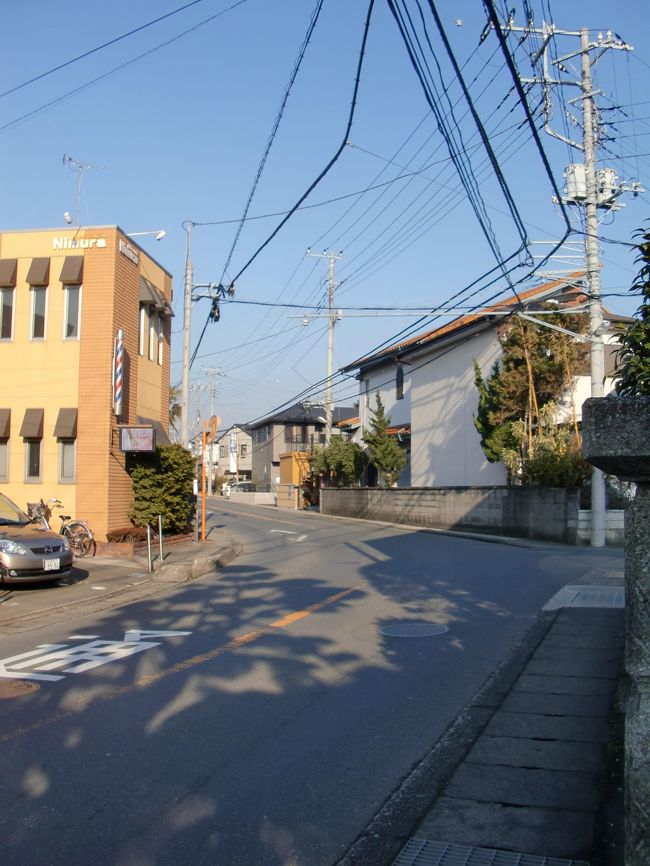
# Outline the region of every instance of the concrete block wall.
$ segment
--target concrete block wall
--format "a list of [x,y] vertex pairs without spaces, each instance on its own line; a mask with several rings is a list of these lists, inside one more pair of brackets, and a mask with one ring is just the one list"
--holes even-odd
[[471,531],[528,538],[535,538],[572,544],[576,544],[578,531],[578,490],[572,489],[526,487],[475,487],[471,488],[346,488],[342,489],[326,488],[321,490],[321,513],[436,528]]
[[[606,544],[610,546],[624,547],[625,525],[625,510],[608,510],[606,513]],[[581,545],[587,545],[591,543],[591,511],[582,509],[578,513],[578,532],[577,543]]]

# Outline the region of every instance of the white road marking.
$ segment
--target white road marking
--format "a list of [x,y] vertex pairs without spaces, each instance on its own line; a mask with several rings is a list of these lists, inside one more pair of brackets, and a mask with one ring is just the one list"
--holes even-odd
[[276,533],[292,535],[296,535],[298,533],[294,531],[283,530],[279,529],[271,529],[270,532],[272,533]]
[[144,637],[148,639],[151,638],[163,637],[184,636],[191,634],[191,631],[156,631],[132,629],[125,632],[124,637],[124,641],[139,641]]
[[160,641],[142,640],[143,637],[148,638],[182,636],[192,634],[188,631],[156,631],[132,629],[125,632],[123,641],[100,640],[94,635],[72,635],[69,640],[83,640],[88,642],[74,646],[63,644],[40,644],[37,649],[0,660],[0,678],[57,681],[64,678],[61,674],[51,674],[42,672],[54,670],[61,670],[63,674],[69,673],[78,674],[113,661],[121,660],[129,656],[160,645]]

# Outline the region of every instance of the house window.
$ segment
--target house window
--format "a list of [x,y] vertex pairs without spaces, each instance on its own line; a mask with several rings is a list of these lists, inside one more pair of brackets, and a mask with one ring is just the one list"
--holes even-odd
[[76,439],[59,439],[59,481],[63,483],[70,483],[75,481],[76,477]]
[[156,317],[151,311],[148,316],[149,320],[149,346],[148,357],[150,361],[154,361],[156,354]]
[[41,481],[41,439],[25,439],[25,475],[26,481]]
[[81,297],[81,286],[69,285],[71,286],[64,286],[65,297],[64,328],[64,340],[70,340],[79,339],[80,309]]
[[145,306],[141,304],[140,309],[139,334],[139,355],[144,356],[145,352],[145,346],[148,327],[148,321],[147,310]]
[[219,448],[219,454],[220,458],[225,458],[226,456],[226,446],[224,445],[220,445]]
[[246,458],[247,456],[247,444],[243,442],[240,446],[240,457],[242,458]]
[[162,366],[163,364],[164,334],[164,323],[165,319],[162,315],[158,315],[158,364]]
[[31,286],[32,309],[31,316],[31,340],[41,340],[45,339],[46,307],[47,301],[47,287],[39,286]]
[[398,367],[396,374],[396,400],[402,400],[404,396],[404,375],[402,367]]
[[8,455],[8,440],[4,439],[0,439],[0,481],[8,481],[9,462]]
[[14,292],[14,288],[2,288],[0,291],[0,340],[11,340],[13,335],[13,318]]

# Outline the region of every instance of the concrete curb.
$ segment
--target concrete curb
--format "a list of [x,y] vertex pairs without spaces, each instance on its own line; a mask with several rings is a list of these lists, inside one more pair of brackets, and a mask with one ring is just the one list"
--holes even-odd
[[182,583],[196,579],[212,572],[228,564],[238,557],[242,549],[242,545],[237,542],[231,542],[231,544],[216,548],[210,556],[195,556],[191,561],[165,564],[166,563],[157,563],[151,578],[156,581],[175,583]]

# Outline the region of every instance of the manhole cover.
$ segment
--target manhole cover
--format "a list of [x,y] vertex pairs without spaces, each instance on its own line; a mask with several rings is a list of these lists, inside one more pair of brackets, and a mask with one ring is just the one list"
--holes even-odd
[[381,627],[379,630],[381,635],[392,637],[424,637],[440,635],[449,631],[448,627],[429,623],[419,622],[406,622],[402,623],[395,623]]
[[20,680],[0,680],[0,699],[19,697],[39,689],[39,685],[37,683]]

